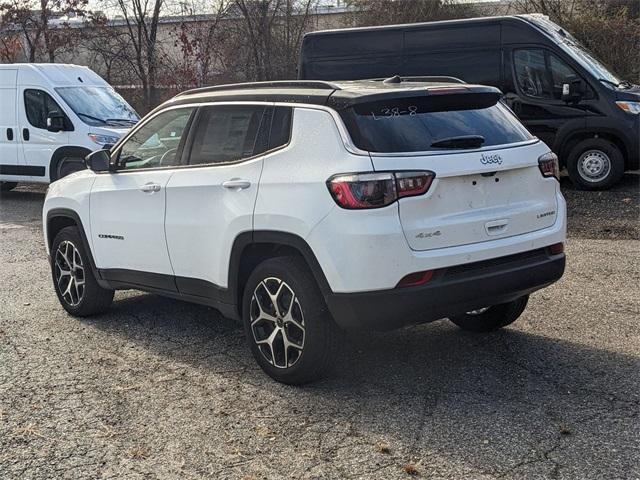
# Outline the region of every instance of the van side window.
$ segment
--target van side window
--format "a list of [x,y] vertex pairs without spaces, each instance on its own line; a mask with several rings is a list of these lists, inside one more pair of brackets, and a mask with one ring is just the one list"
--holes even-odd
[[[26,115],[29,122],[33,127],[41,129],[47,129],[46,120],[48,115],[54,111],[64,115],[64,112],[51,96],[47,93],[41,90],[33,89],[26,89],[24,92],[24,98]],[[65,126],[69,127],[71,124],[70,120],[65,115]]]
[[257,105],[228,105],[224,106],[203,106],[197,118],[189,159],[191,165],[233,162],[256,155],[260,149],[257,143],[258,134],[265,107]]
[[179,108],[165,111],[152,118],[141,127],[123,143],[119,153],[118,164],[126,170],[177,166],[180,162],[180,152],[182,147],[184,134],[194,109],[190,108]]
[[519,49],[514,52],[514,63],[517,83],[521,92],[526,95],[533,97],[558,100],[562,99],[562,86],[566,81],[567,77],[578,74],[562,60],[553,54],[543,49]]

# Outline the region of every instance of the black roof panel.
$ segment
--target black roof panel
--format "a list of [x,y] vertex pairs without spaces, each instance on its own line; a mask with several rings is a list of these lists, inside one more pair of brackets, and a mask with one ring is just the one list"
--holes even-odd
[[285,81],[248,83],[207,87],[191,90],[179,94],[159,107],[163,108],[167,106],[197,103],[233,101],[266,102],[280,102],[325,105],[338,109],[345,108],[357,103],[401,97],[448,93],[449,89],[458,93],[501,93],[498,89],[486,86],[466,84],[457,79],[449,77],[421,77],[417,78],[390,79],[386,82],[381,79],[332,82],[308,81]]
[[424,29],[426,27],[441,27],[471,24],[496,23],[505,20],[514,20],[528,23],[532,23],[531,20],[536,18],[540,14],[529,14],[531,15],[495,16],[469,18],[424,22],[386,25],[342,28],[338,29],[318,30],[305,33],[304,37],[310,37],[330,35],[338,35],[346,33],[375,32],[381,32],[395,30],[407,31]]

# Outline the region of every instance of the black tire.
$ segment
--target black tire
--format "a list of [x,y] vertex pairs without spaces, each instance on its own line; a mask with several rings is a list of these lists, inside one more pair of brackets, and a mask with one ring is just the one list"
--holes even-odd
[[[104,289],[98,284],[93,273],[88,256],[79,233],[76,227],[64,227],[56,236],[51,247],[51,269],[54,288],[61,304],[70,314],[80,317],[89,316],[102,313],[108,309],[112,302],[114,294],[114,290]],[[84,280],[83,288],[71,288],[71,277],[78,281]],[[69,253],[71,247],[75,248],[78,256],[73,260]],[[62,267],[66,270],[75,271],[72,275],[61,275]],[[63,251],[68,247],[66,258],[59,250],[61,246]],[[80,269],[71,268],[74,261],[82,268]],[[65,262],[67,257],[70,263]],[[68,287],[68,293],[64,294]]]
[[86,166],[83,158],[77,157],[64,157],[58,161],[55,172],[54,177],[52,181],[58,180],[78,171],[84,170]]
[[[279,382],[295,385],[307,383],[323,377],[331,368],[337,355],[340,333],[329,312],[315,280],[304,261],[294,256],[270,258],[259,264],[251,274],[246,284],[243,299],[243,320],[246,337],[255,360],[270,377]],[[261,298],[263,311],[276,316],[273,307],[273,302],[264,288],[269,288],[272,294],[281,291],[275,301],[280,311],[278,323],[265,320],[258,321],[252,327],[252,322],[260,315],[256,298]],[[283,347],[285,333],[288,340],[294,342],[303,348]],[[273,347],[264,344],[259,346],[257,341],[267,339],[273,333]],[[304,327],[304,331],[298,328],[287,318],[292,318]],[[291,317],[282,312],[292,312]]]
[[[625,163],[623,155],[618,146],[608,140],[600,138],[591,138],[579,142],[570,152],[567,159],[567,168],[570,179],[576,187],[585,190],[603,190],[608,189],[618,182],[624,176]],[[596,173],[591,174],[588,170],[589,161],[593,162],[597,173],[599,164],[608,164],[608,168],[604,168],[600,174]]]
[[12,190],[17,186],[17,182],[0,182],[0,192],[5,193],[3,192],[8,192]]
[[452,322],[460,328],[464,330],[479,333],[495,331],[512,323],[519,318],[524,311],[527,305],[529,296],[527,295],[508,303],[492,306],[482,313],[472,314],[467,313],[448,317]]

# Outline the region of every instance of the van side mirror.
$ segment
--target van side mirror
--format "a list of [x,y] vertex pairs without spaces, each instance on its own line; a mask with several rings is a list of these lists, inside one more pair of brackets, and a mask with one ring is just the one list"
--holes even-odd
[[584,97],[586,90],[586,86],[584,82],[578,77],[574,75],[571,75],[566,77],[565,81],[562,86],[562,100],[568,103],[577,103]]
[[102,149],[93,152],[86,156],[85,161],[86,167],[95,172],[104,172],[111,171],[111,155],[109,150]]
[[65,116],[58,111],[52,111],[47,115],[46,122],[46,127],[48,131],[53,132],[57,132],[65,130]]

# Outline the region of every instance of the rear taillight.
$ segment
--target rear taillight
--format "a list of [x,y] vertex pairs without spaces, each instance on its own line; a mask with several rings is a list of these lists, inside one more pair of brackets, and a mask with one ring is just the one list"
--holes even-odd
[[423,171],[419,172],[397,172],[367,173],[336,175],[332,177],[326,182],[332,196],[338,205],[347,209],[364,209],[379,208],[389,205],[400,198],[425,194],[428,191],[435,176],[434,172]]
[[543,177],[554,177],[559,180],[559,168],[558,157],[552,152],[547,153],[538,158],[539,167]]

